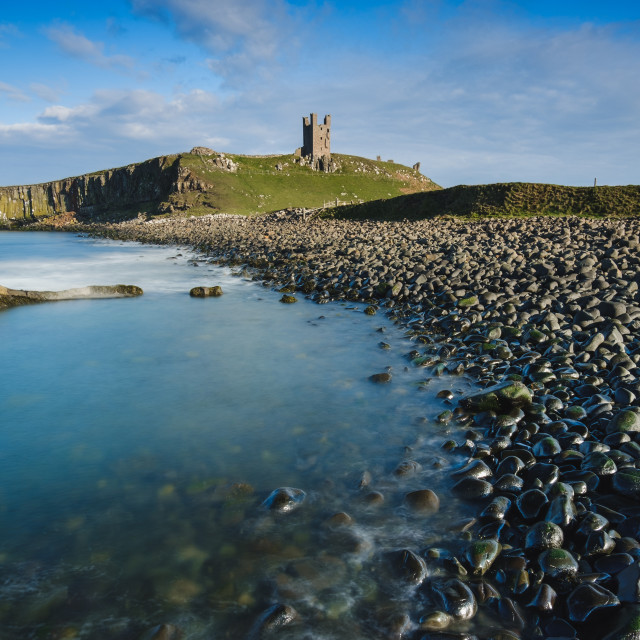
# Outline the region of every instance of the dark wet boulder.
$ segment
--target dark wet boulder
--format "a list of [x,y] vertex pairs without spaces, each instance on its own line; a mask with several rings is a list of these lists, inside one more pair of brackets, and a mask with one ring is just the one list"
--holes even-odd
[[547,436],[538,441],[533,448],[533,454],[537,457],[550,458],[561,452],[562,448],[557,440],[551,436]]
[[602,451],[594,451],[586,455],[581,464],[581,469],[585,471],[590,471],[601,477],[608,475],[612,475],[616,473],[617,467],[614,461]]
[[288,294],[284,294],[280,299],[279,301],[282,303],[287,304],[292,304],[297,302],[298,301],[296,297],[292,295]]
[[473,574],[479,576],[484,575],[494,562],[500,553],[502,547],[495,539],[488,539],[486,540],[477,540],[470,543],[465,554],[466,561],[471,568]]
[[480,519],[484,521],[500,521],[504,520],[510,508],[512,503],[510,499],[504,496],[496,496],[491,502],[480,514]]
[[629,409],[624,409],[615,414],[607,425],[606,430],[607,434],[619,432],[626,433],[640,432],[640,415]]
[[502,492],[512,494],[517,494],[521,492],[525,481],[519,476],[512,474],[504,474],[494,483],[493,487],[496,492]]
[[581,518],[575,532],[578,536],[587,537],[593,533],[605,529],[609,524],[607,518],[600,514],[588,511]]
[[531,484],[538,480],[542,486],[546,487],[553,484],[558,481],[560,474],[558,465],[538,462],[525,471],[525,476],[528,483]]
[[612,553],[615,548],[615,542],[604,529],[590,534],[584,544],[584,557],[587,558],[602,556]]
[[577,516],[577,509],[571,497],[567,495],[561,495],[554,498],[549,505],[545,519],[546,520],[563,528],[566,528],[574,524]]
[[438,579],[432,580],[430,586],[433,599],[437,607],[459,620],[468,620],[474,617],[477,611],[477,604],[475,596],[469,587],[463,582],[456,578],[451,579]]
[[567,598],[567,606],[570,620],[578,622],[584,622],[594,613],[602,610],[606,608],[617,607],[620,605],[620,601],[612,592],[598,584],[588,583],[584,583],[577,586]]
[[452,487],[452,492],[458,497],[465,500],[475,500],[487,498],[493,493],[493,486],[488,482],[484,480],[476,478],[463,478]]
[[490,477],[492,474],[491,468],[483,461],[478,459],[473,459],[463,466],[463,467],[452,472],[451,476],[456,479],[469,478],[475,478],[484,479]]
[[534,520],[538,518],[543,508],[545,508],[549,501],[546,495],[538,489],[530,489],[521,494],[516,501],[516,505],[522,516],[526,520]]
[[280,513],[287,513],[299,508],[307,496],[304,491],[300,489],[287,487],[283,487],[273,491],[261,505],[268,509]]
[[465,409],[472,412],[494,411],[499,414],[507,412],[512,409],[516,408],[525,407],[531,404],[532,400],[532,395],[528,388],[522,383],[517,381],[507,381],[468,395],[462,398],[458,403]]
[[632,468],[623,468],[613,475],[612,485],[614,490],[622,495],[637,499],[640,495],[640,469]]
[[537,588],[531,601],[527,606],[527,607],[536,609],[542,613],[550,613],[554,608],[557,597],[556,591],[549,585],[545,583],[541,583]]
[[561,548],[564,541],[564,534],[562,530],[558,525],[551,522],[541,521],[532,525],[527,532],[525,539],[525,550],[531,552],[536,552],[554,548]]
[[193,297],[205,298],[206,297],[218,297],[223,295],[222,287],[218,286],[209,287],[199,286],[200,287],[195,287],[190,290],[190,296]]
[[571,553],[564,549],[553,548],[542,552],[538,559],[539,566],[543,572],[552,578],[555,578],[564,575],[575,575],[578,570],[578,563]]
[[614,553],[597,558],[593,564],[595,570],[609,575],[614,576],[633,564],[635,561],[633,557],[627,553],[622,552],[620,553]]
[[510,455],[501,460],[495,472],[496,477],[500,477],[505,474],[517,474],[525,468],[525,464],[518,456]]
[[382,384],[391,382],[392,378],[391,373],[387,372],[383,372],[381,373],[374,374],[369,377],[369,380],[373,382],[378,384]]

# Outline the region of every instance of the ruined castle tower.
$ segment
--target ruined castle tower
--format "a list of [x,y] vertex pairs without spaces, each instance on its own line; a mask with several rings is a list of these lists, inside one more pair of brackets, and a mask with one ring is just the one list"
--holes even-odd
[[312,113],[309,118],[303,116],[303,145],[301,149],[301,154],[303,157],[324,158],[330,158],[330,137],[331,115],[325,115],[324,120],[324,124],[317,124],[317,113]]

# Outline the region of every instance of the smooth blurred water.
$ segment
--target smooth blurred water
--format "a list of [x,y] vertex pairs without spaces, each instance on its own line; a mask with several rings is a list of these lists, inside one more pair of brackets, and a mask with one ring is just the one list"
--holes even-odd
[[[390,471],[418,441],[421,460],[430,462],[442,437],[424,418],[436,412],[435,391],[452,383],[442,378],[431,382],[428,393],[419,390],[425,372],[407,367],[402,355],[413,346],[382,314],[370,318],[351,305],[279,304],[280,294],[230,271],[195,258],[188,250],[89,239],[63,233],[4,233],[0,233],[0,284],[12,288],[50,290],[97,284],[136,284],[145,290],[141,298],[58,302],[16,308],[0,313],[0,557],[6,585],[0,588],[0,636],[25,638],[69,628],[69,638],[128,638],[144,626],[175,620],[194,637],[235,637],[237,616],[252,615],[270,596],[259,591],[268,574],[292,559],[318,554],[318,522],[337,511],[360,509],[352,479],[368,468],[391,496],[401,492]],[[265,519],[259,502],[280,485],[300,487],[309,495],[303,510],[283,526]],[[370,539],[416,538],[416,532],[396,500],[374,515],[362,514]],[[192,299],[187,292],[196,285],[221,285],[225,294],[220,298]],[[332,587],[344,602],[361,590],[350,576]],[[392,366],[393,384],[373,385],[367,376]],[[435,469],[420,477],[438,487],[439,473]],[[392,346],[388,351],[378,347],[380,339]]]

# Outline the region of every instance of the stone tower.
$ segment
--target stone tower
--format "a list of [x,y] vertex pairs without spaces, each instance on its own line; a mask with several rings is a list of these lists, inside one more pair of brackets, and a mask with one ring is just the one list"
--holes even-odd
[[325,115],[324,120],[324,124],[318,124],[317,119],[317,114],[313,113],[309,117],[303,117],[303,145],[301,149],[301,155],[304,157],[321,158],[325,158],[329,159],[331,155],[330,148],[330,137],[331,115]]

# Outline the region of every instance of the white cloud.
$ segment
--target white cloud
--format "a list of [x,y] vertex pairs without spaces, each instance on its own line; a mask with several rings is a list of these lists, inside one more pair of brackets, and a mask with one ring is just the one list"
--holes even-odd
[[103,68],[119,68],[128,70],[134,68],[134,62],[131,57],[124,55],[106,55],[104,51],[104,43],[92,41],[82,34],[76,31],[72,25],[62,23],[44,29],[45,35],[61,49],[64,53]]
[[55,88],[45,84],[41,83],[31,83],[29,86],[30,90],[38,97],[44,101],[54,103],[58,102],[60,95],[63,91],[59,88]]
[[20,89],[14,86],[4,82],[0,81],[0,94],[5,94],[9,100],[19,102],[27,102],[31,99]]
[[21,34],[18,29],[15,25],[8,23],[0,23],[0,48],[6,48],[9,46],[6,41],[10,36],[17,36]]
[[282,0],[235,0],[231,2],[213,2],[209,0],[132,0],[133,9],[140,14],[173,23],[179,36],[200,46],[214,56],[209,62],[210,68],[231,82],[238,79],[237,74],[251,74],[277,62],[282,51],[289,48],[295,40],[295,29],[290,7]]

